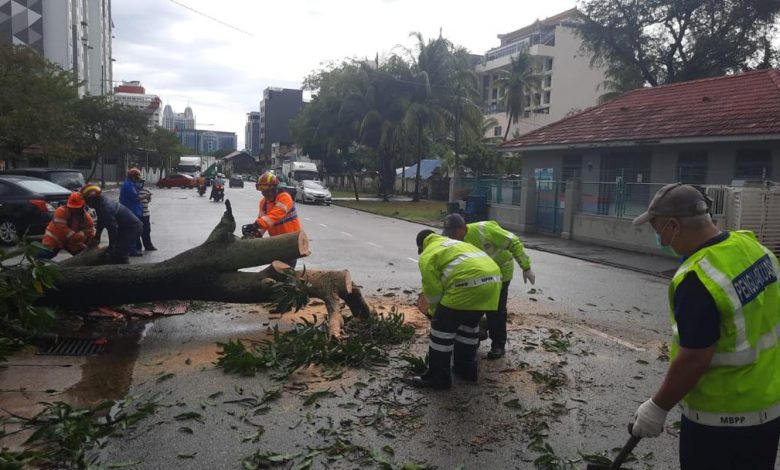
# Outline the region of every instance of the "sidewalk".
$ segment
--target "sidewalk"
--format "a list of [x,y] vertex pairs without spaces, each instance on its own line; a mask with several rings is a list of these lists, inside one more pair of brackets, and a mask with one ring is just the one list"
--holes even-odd
[[538,234],[517,233],[525,247],[537,250],[597,263],[630,270],[670,279],[680,264],[678,260],[659,255],[651,255],[614,248]]

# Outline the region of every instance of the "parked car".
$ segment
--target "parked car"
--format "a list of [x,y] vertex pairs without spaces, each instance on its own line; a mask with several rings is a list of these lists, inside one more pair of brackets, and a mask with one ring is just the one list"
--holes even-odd
[[298,200],[304,203],[308,202],[317,203],[323,203],[327,205],[330,205],[332,201],[332,196],[329,190],[324,186],[322,182],[313,180],[303,180],[298,188],[297,194]]
[[26,235],[39,239],[43,234],[56,208],[66,203],[71,191],[64,187],[42,179],[19,175],[0,175],[0,243],[7,244],[14,244],[21,236]]
[[242,175],[231,175],[229,179],[229,186],[230,188],[237,187],[243,188],[244,186],[244,180]]
[[161,179],[157,183],[157,187],[162,188],[171,188],[175,187],[186,188],[190,188],[194,187],[195,182],[194,178],[188,175],[178,174],[173,174]]
[[41,168],[15,168],[0,171],[0,175],[19,175],[32,177],[47,180],[73,191],[78,191],[84,186],[85,182],[84,176],[80,171],[71,169]]

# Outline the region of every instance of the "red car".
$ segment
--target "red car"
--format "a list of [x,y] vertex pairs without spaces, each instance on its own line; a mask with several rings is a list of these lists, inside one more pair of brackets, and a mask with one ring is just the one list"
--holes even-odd
[[194,178],[188,175],[176,174],[171,175],[161,179],[157,183],[157,187],[162,188],[174,188],[172,187],[189,188],[194,187]]

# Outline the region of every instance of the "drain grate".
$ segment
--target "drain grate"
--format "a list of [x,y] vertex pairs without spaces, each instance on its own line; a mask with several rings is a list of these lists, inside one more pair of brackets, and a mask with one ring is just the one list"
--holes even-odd
[[44,351],[37,353],[41,355],[68,356],[85,356],[98,354],[102,352],[105,346],[106,345],[91,339],[67,339],[53,345]]

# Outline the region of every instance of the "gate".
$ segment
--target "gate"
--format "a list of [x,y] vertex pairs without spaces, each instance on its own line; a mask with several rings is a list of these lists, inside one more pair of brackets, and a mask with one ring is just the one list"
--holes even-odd
[[739,188],[732,193],[732,206],[733,216],[730,221],[731,229],[745,229],[753,231],[760,242],[776,254],[780,254],[780,189]]
[[536,231],[554,234],[561,234],[563,223],[565,183],[556,181],[543,180],[537,181],[536,202]]

